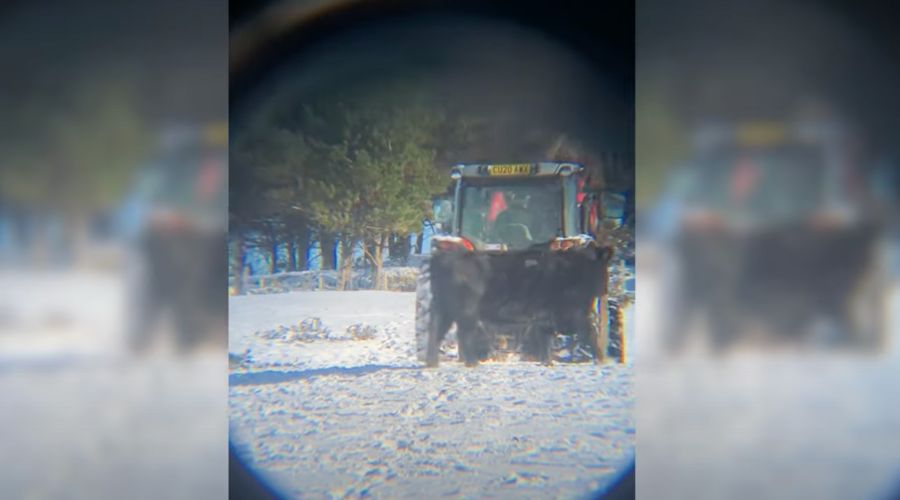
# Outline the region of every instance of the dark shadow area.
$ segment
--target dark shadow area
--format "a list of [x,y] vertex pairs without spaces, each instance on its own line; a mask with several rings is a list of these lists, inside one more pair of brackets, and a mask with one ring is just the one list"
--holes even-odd
[[602,494],[598,493],[592,498],[607,500],[627,500],[634,499],[636,495],[635,480],[635,463],[633,460],[625,471],[616,481],[609,490]]
[[253,472],[245,466],[238,456],[232,443],[229,443],[229,469],[228,473],[229,489],[229,499],[272,499],[281,498],[274,492],[257,479]]
[[365,365],[354,367],[331,367],[307,370],[291,371],[270,370],[248,373],[233,373],[229,375],[229,386],[259,385],[280,383],[306,379],[321,376],[333,375],[356,376],[364,375],[384,370],[415,370],[419,368],[382,365]]

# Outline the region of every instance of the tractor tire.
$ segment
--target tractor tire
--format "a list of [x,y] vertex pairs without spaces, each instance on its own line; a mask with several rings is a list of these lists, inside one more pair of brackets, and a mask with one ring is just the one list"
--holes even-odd
[[[594,361],[598,363],[603,363],[607,361],[608,339],[603,335],[603,331],[601,327],[602,320],[599,312],[595,307],[591,307],[588,313],[588,323],[590,327],[596,335],[596,346],[584,346],[580,348],[576,347],[576,351],[593,353]],[[580,360],[577,356],[574,360]]]
[[873,353],[880,353],[886,349],[888,342],[888,320],[889,309],[888,298],[890,291],[890,264],[886,248],[882,245],[876,244],[872,251],[870,263],[850,297],[846,314],[854,343],[863,351]]
[[164,303],[164,296],[159,287],[159,273],[151,273],[150,257],[145,246],[145,241],[141,241],[141,246],[128,253],[129,257],[126,263],[127,303],[129,323],[127,327],[126,348],[129,354],[136,356],[142,356],[156,343],[159,332],[158,323]]
[[431,316],[430,314],[432,297],[430,283],[430,263],[426,260],[420,268],[416,283],[415,337],[416,359],[421,362],[425,362],[428,342]]
[[626,361],[625,336],[624,311],[620,306],[617,300],[609,300],[609,315],[610,321],[607,354],[610,358],[619,363],[623,363]]

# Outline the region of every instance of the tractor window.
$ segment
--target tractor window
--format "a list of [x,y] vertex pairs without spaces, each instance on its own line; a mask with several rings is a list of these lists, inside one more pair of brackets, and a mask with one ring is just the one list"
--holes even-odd
[[461,235],[478,243],[495,244],[505,244],[511,249],[525,249],[533,245],[547,243],[561,234],[562,214],[562,186],[559,178],[530,179],[526,182],[506,182],[502,184],[469,184],[464,187],[462,194]]
[[825,198],[826,172],[821,152],[811,147],[790,146],[756,151],[727,151],[712,155],[700,162],[687,192],[687,201],[690,205],[718,211],[722,213],[766,220],[787,220],[803,216],[817,209]]

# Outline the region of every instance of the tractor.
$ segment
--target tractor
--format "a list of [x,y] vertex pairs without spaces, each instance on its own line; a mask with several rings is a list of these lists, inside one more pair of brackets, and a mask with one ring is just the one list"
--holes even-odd
[[[873,192],[873,175],[849,127],[839,122],[806,120],[755,122],[717,123],[697,129],[693,155],[679,171],[672,191],[678,207],[671,244],[675,273],[670,327],[665,334],[666,347],[672,355],[680,352],[699,331],[714,352],[723,353],[751,340],[771,345],[849,348],[881,353],[887,342],[887,302],[891,272],[888,266],[885,225],[890,216]],[[698,314],[706,327],[691,327]]]
[[[591,189],[586,169],[581,164],[566,162],[539,162],[515,164],[457,164],[451,170],[452,187],[449,194],[436,204],[430,255],[423,261],[417,283],[416,322],[416,346],[418,358],[430,366],[438,364],[445,335],[451,347],[455,336],[460,360],[469,365],[516,356],[546,362],[625,361],[624,334],[617,308],[608,298],[609,267],[615,255],[614,246],[605,236],[606,228],[620,226],[626,198],[618,192]],[[610,329],[610,309],[614,320]]]

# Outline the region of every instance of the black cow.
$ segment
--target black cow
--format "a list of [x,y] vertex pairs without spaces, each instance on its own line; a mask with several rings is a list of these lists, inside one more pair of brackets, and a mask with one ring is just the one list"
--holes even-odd
[[430,264],[432,302],[426,365],[438,366],[439,347],[451,325],[456,322],[460,358],[469,367],[490,356],[497,326],[516,326],[524,352],[550,365],[552,340],[556,332],[575,332],[583,345],[587,345],[596,362],[602,360],[605,355],[606,340],[598,338],[598,329],[590,312],[592,303],[605,289],[610,250],[589,248],[564,252],[534,251],[491,254],[472,252],[443,252],[433,255]]
[[[851,308],[855,294],[873,265],[872,252],[878,236],[877,228],[864,225],[834,230],[813,229],[802,223],[764,228],[744,235],[720,231],[712,232],[699,231],[687,232],[679,239],[677,248],[683,275],[677,295],[681,300],[667,338],[668,349],[675,354],[682,349],[692,331],[687,328],[695,311],[702,311],[709,319],[709,339],[714,350],[724,353],[747,336],[747,325],[758,324],[772,341],[800,344],[811,334],[813,321],[819,318],[829,319],[842,337],[833,340],[839,345],[849,345],[875,336],[876,342],[882,332],[869,332],[854,324]],[[874,296],[867,301],[877,310],[880,297]]]
[[179,351],[187,352],[209,341],[219,342],[222,346],[227,340],[227,332],[217,321],[227,317],[226,243],[223,233],[196,230],[187,228],[149,228],[140,240],[138,251],[143,260],[145,267],[142,279],[133,284],[138,288],[130,335],[131,348],[136,353],[142,353],[155,339],[155,327],[163,312],[170,310],[175,321],[175,340]]

